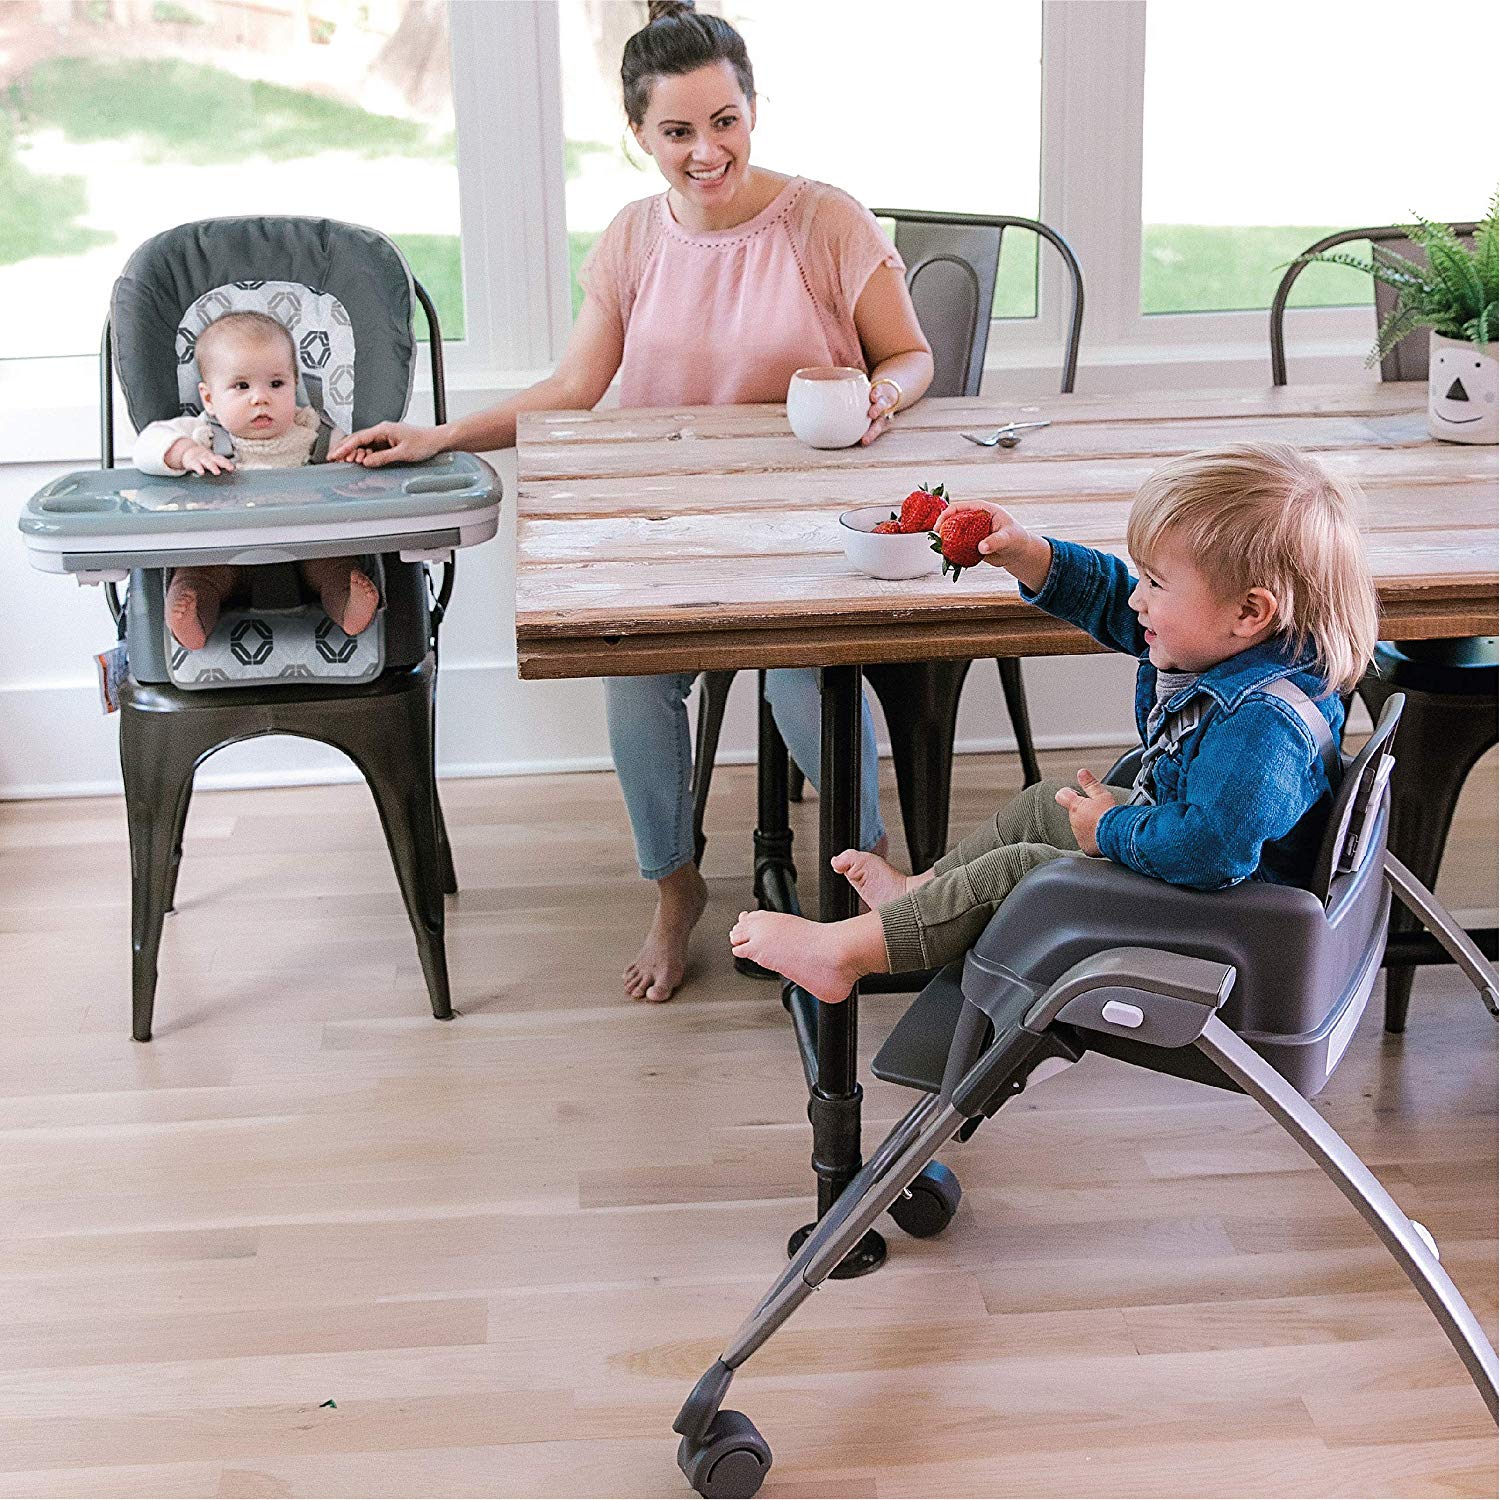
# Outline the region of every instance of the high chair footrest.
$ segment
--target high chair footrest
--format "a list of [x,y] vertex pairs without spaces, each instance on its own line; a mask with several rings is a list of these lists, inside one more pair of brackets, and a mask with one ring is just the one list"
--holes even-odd
[[191,652],[169,639],[168,672],[173,685],[187,690],[240,684],[321,680],[354,683],[371,681],[382,672],[385,660],[383,623],[379,618],[359,636],[347,636],[318,605],[311,604],[292,609],[271,611],[226,610],[203,649]]
[[962,987],[963,961],[957,959],[938,972],[902,1015],[873,1060],[872,1071],[880,1079],[925,1092],[936,1093],[941,1085],[952,1041],[963,1005]]

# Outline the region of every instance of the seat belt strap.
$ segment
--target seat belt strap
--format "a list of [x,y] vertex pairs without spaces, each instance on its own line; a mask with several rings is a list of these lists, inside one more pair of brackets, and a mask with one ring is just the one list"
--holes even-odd
[[1280,678],[1264,686],[1262,691],[1281,700],[1297,714],[1312,735],[1325,771],[1330,788],[1336,788],[1342,778],[1343,766],[1335,744],[1333,734],[1327,720],[1306,692],[1286,678]]

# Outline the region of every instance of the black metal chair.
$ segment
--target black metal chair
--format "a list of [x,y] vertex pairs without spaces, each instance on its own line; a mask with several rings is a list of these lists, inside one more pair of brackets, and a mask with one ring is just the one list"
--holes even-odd
[[[1084,310],[1084,286],[1078,261],[1063,236],[1037,220],[1012,216],[985,216],[898,209],[874,209],[875,217],[895,222],[895,243],[907,266],[907,282],[920,323],[932,346],[935,370],[928,396],[977,396],[980,390],[1004,233],[1011,228],[1031,233],[1056,248],[1070,279],[1071,309],[1060,387],[1063,394],[1074,390]],[[869,664],[863,671],[885,710],[908,850],[914,870],[928,867],[947,845],[953,749],[959,702],[970,661]],[[703,819],[732,671],[710,671],[701,683],[694,765],[694,835],[699,858],[704,848]],[[1020,663],[1015,657],[995,658],[1027,785],[1040,779]],[[791,796],[797,797],[801,779],[794,775]]]
[[[423,563],[405,562],[394,552],[379,558],[384,591],[385,669],[368,682],[312,681],[238,685],[212,690],[185,690],[159,674],[134,667],[119,689],[121,759],[130,838],[132,877],[132,1034],[138,1042],[151,1039],[159,946],[166,914],[173,909],[195,767],[227,744],[272,733],[320,740],[346,753],[365,777],[375,800],[414,934],[434,1017],[452,1017],[444,938],[444,897],[458,887],[436,785],[434,699],[440,624],[453,590],[455,567],[451,555],[435,588]],[[257,247],[256,271],[261,276],[305,283],[311,265],[365,256],[358,272],[381,292],[354,317],[355,331],[380,348],[379,329],[362,327],[359,316],[400,319],[410,333],[413,308],[383,289],[393,266],[405,274],[401,256],[383,235],[330,221],[266,219]],[[121,301],[119,287],[101,339],[101,468],[115,467],[113,361],[121,358],[121,380],[137,421],[173,414],[160,391],[144,393],[127,376],[119,340],[127,340],[133,370],[147,365],[164,336],[171,360],[170,318],[162,324],[149,296]],[[160,574],[133,573],[131,598],[123,604],[114,583],[106,584],[106,597],[123,639],[160,637]],[[167,232],[137,251],[126,271],[151,286],[150,276],[164,275],[182,296],[208,290],[188,283],[205,268],[158,273],[173,237],[236,223],[226,220]],[[408,285],[427,322],[435,420],[445,421],[446,401],[439,319],[428,293],[412,278]],[[381,358],[397,362],[397,386],[408,391],[415,338],[403,355],[383,349]],[[291,570],[274,564],[256,569],[257,587],[275,588]],[[364,406],[356,425],[403,414]]]
[[[1406,695],[1402,750],[1392,782],[1390,849],[1424,885],[1433,888],[1459,794],[1471,768],[1497,740],[1497,687],[1500,683],[1500,664],[1495,637],[1468,637],[1407,641],[1381,641],[1358,692],[1375,720],[1394,693]],[[1393,910],[1387,965],[1385,1026],[1390,1033],[1404,1030],[1415,969],[1403,957],[1442,962],[1447,956],[1420,936],[1415,918],[1405,907]],[[1427,380],[1428,341],[1425,329],[1403,339],[1381,362],[1382,381]],[[1277,287],[1270,310],[1270,338],[1273,384],[1287,385],[1284,325],[1290,291],[1305,265],[1292,264]],[[1318,254],[1349,242],[1368,241],[1373,248],[1397,243],[1406,259],[1424,261],[1423,252],[1407,241],[1403,227],[1391,225],[1347,230],[1322,238],[1303,254]],[[1383,320],[1394,304],[1395,291],[1376,280],[1373,293],[1377,318]],[[1470,933],[1488,952],[1494,953],[1495,928]],[[1461,239],[1472,239],[1477,225],[1459,222],[1451,227]]]

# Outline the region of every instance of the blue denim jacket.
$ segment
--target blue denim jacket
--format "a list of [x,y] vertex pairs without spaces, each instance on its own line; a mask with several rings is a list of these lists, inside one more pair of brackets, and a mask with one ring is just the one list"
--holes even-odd
[[[1140,873],[1196,889],[1221,889],[1247,879],[1302,886],[1310,880],[1331,803],[1331,788],[1310,729],[1284,701],[1259,690],[1285,676],[1316,702],[1338,743],[1345,715],[1340,699],[1310,668],[1310,659],[1295,660],[1283,639],[1273,638],[1219,663],[1166,703],[1170,713],[1197,694],[1208,694],[1213,706],[1172,755],[1163,755],[1154,768],[1155,806],[1122,806],[1104,813],[1096,833],[1100,853]],[[1147,717],[1156,701],[1156,678],[1138,618],[1127,602],[1136,582],[1123,561],[1078,544],[1048,538],[1053,551],[1048,577],[1038,594],[1021,588],[1022,597],[1083,629],[1102,645],[1140,660],[1134,704],[1138,728],[1144,741]]]

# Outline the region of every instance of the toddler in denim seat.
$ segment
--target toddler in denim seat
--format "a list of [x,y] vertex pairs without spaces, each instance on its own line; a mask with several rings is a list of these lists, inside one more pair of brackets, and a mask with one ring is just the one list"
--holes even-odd
[[[199,391],[205,414],[149,423],[138,435],[132,465],[147,474],[218,473],[241,469],[293,468],[312,462],[320,421],[314,408],[296,406],[296,355],[291,335],[283,323],[261,312],[231,312],[214,320],[198,336],[195,347],[201,379]],[[166,596],[167,623],[175,640],[190,650],[201,649],[216,626],[221,610],[242,584],[244,570],[233,565],[181,567],[172,572]],[[379,605],[378,589],[354,559],[320,558],[299,562],[301,577],[318,596],[326,613],[348,636],[358,635],[372,623]],[[214,451],[215,425],[227,434],[232,457]],[[340,441],[344,434],[332,431],[329,443]],[[349,460],[357,463],[365,451],[359,448]]]
[[1126,540],[1140,577],[1111,554],[1031,533],[999,505],[985,505],[993,524],[978,550],[1018,579],[1023,598],[1085,630],[1105,647],[1137,657],[1136,717],[1145,757],[1132,789],[1111,788],[1083,769],[1075,787],[1045,782],[1031,786],[926,871],[908,877],[874,854],[849,850],[832,860],[873,910],[846,921],[824,924],[764,911],[742,913],[730,936],[733,951],[789,978],[828,1003],[842,1001],[862,975],[944,965],[971,947],[998,906],[1028,871],[1051,859],[1097,855],[1174,884],[1212,891],[1249,879],[1301,885],[1310,878],[1331,798],[1327,750],[1336,749],[1344,717],[1339,693],[1358,681],[1376,642],[1377,601],[1356,528],[1354,487],[1287,445],[1245,444],[1187,455],[1152,473],[1134,499]]

